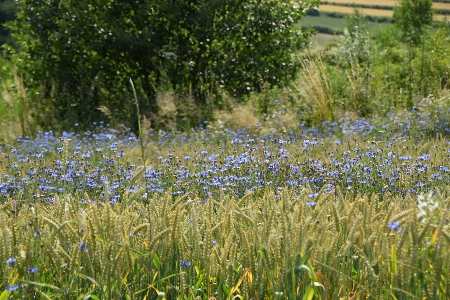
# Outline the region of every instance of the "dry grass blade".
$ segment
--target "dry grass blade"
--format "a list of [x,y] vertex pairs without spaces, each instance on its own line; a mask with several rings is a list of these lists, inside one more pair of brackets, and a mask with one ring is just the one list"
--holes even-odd
[[300,76],[299,83],[293,85],[300,94],[306,105],[313,110],[313,117],[318,122],[327,120],[330,121],[334,119],[333,108],[333,93],[331,84],[327,76],[326,67],[321,57],[317,56],[318,57],[310,57],[301,61],[303,69],[302,73]]

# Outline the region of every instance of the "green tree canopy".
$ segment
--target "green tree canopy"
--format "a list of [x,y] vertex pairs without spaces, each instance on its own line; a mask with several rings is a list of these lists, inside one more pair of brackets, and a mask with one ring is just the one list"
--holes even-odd
[[398,6],[395,7],[394,12],[394,17],[395,23],[402,31],[405,39],[412,42],[416,45],[419,44],[422,35],[424,30],[425,26],[432,24],[433,20],[434,11],[432,8],[433,3],[432,0],[401,0]]
[[10,35],[10,31],[4,26],[5,23],[14,19],[14,11],[16,4],[17,3],[13,0],[2,0],[0,3],[0,46],[6,43],[9,43],[10,45],[14,44],[14,40],[12,39]]
[[27,76],[26,81],[39,94],[34,103],[45,119],[88,121],[99,120],[102,116],[97,107],[106,106],[116,120],[128,120],[133,113],[129,81],[131,77],[139,87],[139,98],[141,109],[146,112],[157,110],[154,99],[158,89],[170,89],[179,94],[191,94],[200,104],[205,102],[207,94],[212,95],[225,91],[237,97],[259,89],[264,84],[282,84],[292,76],[298,67],[292,58],[293,54],[306,45],[309,34],[300,30],[296,25],[311,5],[316,5],[318,1],[299,2],[278,0],[132,0],[77,0],[20,0],[17,19],[10,25],[21,48],[13,57]]

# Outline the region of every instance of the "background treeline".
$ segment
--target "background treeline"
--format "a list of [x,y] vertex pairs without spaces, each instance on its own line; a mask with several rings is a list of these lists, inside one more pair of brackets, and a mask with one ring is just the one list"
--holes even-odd
[[[82,125],[101,120],[108,120],[114,123],[125,122],[133,126],[137,121],[135,95],[143,116],[151,122],[157,123],[160,112],[169,106],[164,93],[170,91],[174,99],[176,122],[181,126],[187,128],[211,117],[214,109],[226,107],[222,95],[226,94],[236,98],[242,97],[253,91],[261,91],[266,86],[285,85],[299,68],[299,63],[292,60],[292,56],[307,45],[309,33],[296,27],[309,5],[318,5],[314,1],[301,7],[286,1],[242,1],[238,0],[160,1],[153,0],[135,1],[62,1],[22,0],[17,6],[15,20],[8,25],[21,48],[6,47],[6,54],[18,69],[23,77],[32,108],[35,113],[33,117],[38,123],[57,128],[78,122]],[[136,96],[131,89],[130,79],[135,82]]]
[[[345,17],[345,26],[332,32],[342,34],[321,51],[310,47],[310,34],[302,21],[316,12],[317,2],[307,3],[303,9],[287,1],[241,1],[234,0],[196,1],[87,1],[69,2],[25,0],[19,2],[5,1],[2,6],[2,20],[12,20],[4,27],[13,32],[14,40],[5,44],[2,62],[2,100],[0,104],[0,117],[3,127],[20,129],[17,133],[24,134],[40,128],[59,130],[88,127],[93,122],[106,121],[112,125],[124,124],[136,128],[138,121],[136,99],[144,126],[187,129],[200,124],[205,120],[226,121],[228,126],[255,122],[258,116],[272,113],[279,103],[283,103],[295,122],[318,124],[324,120],[336,120],[344,113],[362,117],[400,109],[413,110],[423,98],[432,99],[435,105],[442,105],[448,90],[450,62],[449,22],[434,22],[433,2],[428,0],[402,0],[387,24],[376,24],[373,16],[365,16],[358,11]],[[136,95],[132,89],[130,78],[136,88]]]
[[16,1],[12,0],[3,0],[0,4],[0,45],[7,43],[11,45],[14,45],[14,40],[11,36],[10,29],[6,28],[4,24],[9,21],[14,20],[15,16],[14,11]]

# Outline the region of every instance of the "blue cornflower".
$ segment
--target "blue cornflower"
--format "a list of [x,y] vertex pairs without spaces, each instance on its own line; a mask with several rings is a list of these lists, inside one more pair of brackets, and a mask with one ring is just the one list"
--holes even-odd
[[38,268],[37,267],[33,267],[31,268],[30,268],[26,271],[30,274],[33,274],[37,272],[38,270]]
[[402,227],[400,227],[398,222],[395,221],[388,224],[388,226],[389,229],[396,229],[398,233],[399,231],[399,234],[402,230]]
[[422,155],[418,157],[419,159],[424,161],[428,160],[431,156],[431,154],[426,154]]
[[6,261],[7,267],[15,266],[13,265],[16,263],[16,259],[12,257],[10,259],[9,257]]
[[13,285],[11,286],[6,286],[5,290],[6,288],[6,290],[11,292],[16,290],[19,289],[19,285]]
[[216,239],[215,241],[214,239],[212,242],[212,245],[216,245],[217,243]]
[[319,193],[315,192],[317,193],[313,193],[309,194],[308,195],[309,198],[313,198],[317,197]]
[[389,223],[388,226],[390,229],[396,229],[399,225],[399,223],[394,221],[394,222]]
[[192,265],[192,263],[185,260],[182,260],[181,265],[183,267],[188,267]]
[[400,155],[399,160],[406,160],[407,161],[412,159],[412,157],[410,156],[401,156]]
[[86,245],[84,242],[80,242],[79,245],[80,249],[83,251],[88,252],[88,248],[87,250]]
[[312,201],[310,202],[306,202],[306,205],[310,207],[312,207],[316,205],[318,203],[316,202]]

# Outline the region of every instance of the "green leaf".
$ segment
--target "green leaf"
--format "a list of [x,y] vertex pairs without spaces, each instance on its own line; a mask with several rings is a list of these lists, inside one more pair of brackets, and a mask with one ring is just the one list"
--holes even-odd
[[153,262],[157,270],[160,270],[161,266],[161,264],[158,256],[157,255],[156,253],[153,258]]
[[397,272],[397,258],[396,251],[394,245],[392,245],[391,250],[391,270],[393,274],[396,274]]
[[197,281],[195,286],[197,290],[198,289],[202,286],[202,284],[203,280],[205,276],[205,274],[203,273],[201,273]]
[[6,290],[1,294],[0,295],[0,300],[7,300],[9,297],[11,293],[11,292]]
[[227,298],[230,294],[230,292],[228,288],[225,284],[223,284],[221,285],[222,291],[226,294]]
[[63,223],[61,225],[51,237],[50,237],[49,241],[52,241],[56,236],[67,224],[73,222],[69,220],[70,221],[66,221]]
[[315,294],[314,289],[313,287],[309,286],[306,291],[306,292],[303,297],[302,299],[305,300],[311,300],[313,299]]
[[134,293],[134,295],[136,295],[148,290],[155,287],[157,283],[163,282],[173,277],[180,276],[181,273],[177,273],[165,277],[159,280],[154,282],[151,284],[147,286],[147,288],[140,290]]
[[51,289],[61,293],[65,292],[64,291],[64,290],[56,286],[48,284],[38,282],[23,280],[23,282],[36,286],[38,286]]
[[78,273],[74,274],[81,278],[89,280],[92,283],[96,286],[94,289],[78,297],[79,300],[89,299],[89,297],[92,297],[93,299],[97,298],[98,299],[95,295],[92,295],[96,290],[100,288],[100,285],[92,278],[83,274]]

